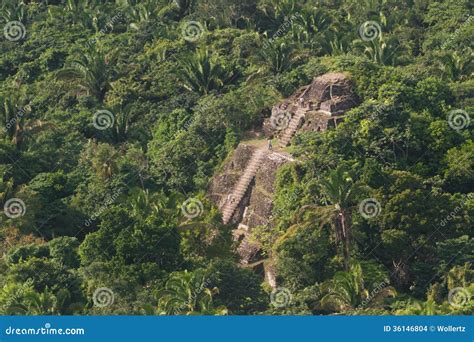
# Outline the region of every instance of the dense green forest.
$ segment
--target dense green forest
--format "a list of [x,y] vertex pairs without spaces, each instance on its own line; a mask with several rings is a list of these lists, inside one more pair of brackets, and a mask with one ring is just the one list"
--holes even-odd
[[[55,0],[3,0],[0,9],[0,175],[0,313],[4,315],[163,315],[277,315],[472,314],[474,310],[474,197],[474,132],[470,117],[474,111],[473,3],[468,0]],[[279,288],[272,289],[259,271],[241,267],[232,234],[235,225],[222,223],[222,215],[207,195],[208,184],[249,131],[258,131],[274,105],[317,76],[330,72],[346,73],[353,80],[360,103],[346,114],[343,122],[334,129],[297,135],[288,149],[297,160],[278,170],[271,227],[258,227],[252,237],[262,245],[262,254],[273,260]],[[371,201],[368,215],[359,211],[367,200]],[[346,221],[345,231],[341,232],[341,217]]]

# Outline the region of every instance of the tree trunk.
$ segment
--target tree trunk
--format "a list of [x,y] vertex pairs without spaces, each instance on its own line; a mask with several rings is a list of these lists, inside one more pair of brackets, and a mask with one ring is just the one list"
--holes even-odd
[[19,122],[19,120],[18,118],[15,124],[15,129],[12,138],[12,143],[15,145],[16,149],[20,149],[20,148],[22,141],[22,128]]
[[340,219],[342,234],[343,251],[344,265],[344,269],[346,272],[349,270],[350,248],[350,235],[349,231],[350,227],[349,220],[347,214],[344,209],[342,210],[339,215],[340,215]]

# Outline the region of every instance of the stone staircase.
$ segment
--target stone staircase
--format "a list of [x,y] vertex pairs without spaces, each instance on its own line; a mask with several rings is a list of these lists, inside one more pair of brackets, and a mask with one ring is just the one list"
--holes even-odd
[[225,204],[222,208],[223,219],[223,223],[227,224],[230,220],[235,211],[246,192],[260,165],[260,163],[265,153],[265,148],[258,148],[253,154],[243,174],[238,181],[231,194],[231,199],[225,203]]
[[281,138],[280,139],[279,143],[281,147],[286,147],[289,143],[296,132],[301,121],[304,117],[305,115],[305,111],[300,109],[298,109],[290,121]]

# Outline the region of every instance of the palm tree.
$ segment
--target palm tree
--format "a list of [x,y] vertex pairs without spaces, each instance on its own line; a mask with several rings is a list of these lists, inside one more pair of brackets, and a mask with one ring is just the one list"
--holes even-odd
[[0,9],[0,15],[4,22],[16,21],[25,22],[27,18],[27,7],[22,0],[17,0],[15,1],[10,1],[2,2]]
[[178,12],[179,18],[181,18],[191,13],[193,7],[195,3],[195,0],[173,0],[174,4],[178,7]]
[[306,47],[313,49],[314,48],[325,44],[328,39],[327,31],[332,23],[332,18],[325,12],[319,9],[311,9],[309,10],[305,9],[297,16],[295,15],[291,18],[295,20],[291,24],[291,31],[293,36],[293,40],[301,43],[305,43]]
[[324,206],[316,205],[308,205],[301,208],[299,212],[303,212],[308,209],[312,209],[316,211],[321,219],[322,224],[329,224],[334,230],[336,237],[336,243],[343,243],[342,247],[344,260],[344,270],[349,271],[350,248],[351,238],[351,211],[358,198],[363,192],[365,187],[355,183],[346,171],[345,166],[341,166],[329,173],[328,178],[319,181],[319,187],[322,198],[328,204]]
[[183,68],[181,75],[184,81],[184,85],[188,90],[195,91],[203,95],[207,94],[212,90],[219,90],[225,85],[231,82],[238,74],[234,68],[227,70],[220,64],[216,56],[210,56],[208,49],[200,49],[194,54],[185,59],[181,60],[181,64]]
[[130,192],[130,197],[128,201],[130,205],[132,216],[139,217],[147,217],[154,214],[162,213],[166,213],[166,217],[171,217],[176,212],[174,202],[171,195],[169,198],[160,192],[154,192],[150,193],[148,189],[132,188]]
[[16,148],[20,149],[24,141],[33,134],[46,128],[52,126],[52,125],[41,120],[37,119],[27,119],[27,115],[31,112],[31,107],[28,105],[20,106],[17,98],[12,96],[8,97],[0,98],[0,119],[4,125],[4,131]]
[[1,119],[4,126],[4,130],[11,139],[14,136],[18,111],[17,103],[17,99],[12,96],[8,97],[0,98],[1,108],[0,107],[2,117]]
[[223,307],[213,308],[213,295],[218,294],[218,288],[208,288],[209,280],[209,276],[204,270],[199,269],[192,272],[185,271],[172,273],[170,277],[163,288],[158,291],[158,312],[161,314],[179,314],[190,315],[199,313],[204,314],[226,314],[227,310]]
[[66,13],[68,13],[68,16],[73,23],[81,25],[84,29],[94,30],[96,33],[100,31],[100,29],[97,24],[97,20],[100,15],[100,9],[95,8],[95,4],[91,1],[87,0],[68,0],[68,5],[65,9]]
[[94,141],[89,140],[86,146],[83,156],[84,160],[91,162],[92,169],[96,172],[97,175],[103,179],[110,179],[118,170],[117,160],[120,154],[116,150],[113,146],[105,143],[99,143],[99,144]]
[[20,284],[16,283],[9,283],[4,285],[0,290],[0,314],[5,315],[24,315],[26,311],[26,307],[23,302],[26,295],[34,291],[32,282],[29,278],[25,283]]
[[[363,270],[360,264],[356,263],[351,266],[349,271],[341,271],[336,273],[332,279],[328,280],[321,284],[320,289],[322,296],[320,302],[321,308],[327,310],[335,310],[337,311],[351,309],[356,309],[367,306],[371,304],[380,302],[380,300],[388,297],[392,297],[396,295],[395,289],[384,282],[373,288],[367,288],[364,281],[364,275]],[[386,286],[381,286],[383,284]]]
[[273,0],[268,2],[265,7],[262,8],[263,12],[273,21],[276,23],[276,26],[280,26],[282,21],[285,17],[289,17],[294,14],[298,11],[298,5],[297,0]]
[[113,105],[110,112],[114,113],[114,118],[113,125],[111,130],[112,138],[115,143],[120,143],[126,141],[131,121],[133,119],[134,115],[130,105],[125,106],[119,105]]
[[381,34],[379,39],[375,39],[364,44],[365,47],[364,52],[367,57],[376,63],[384,65],[396,65],[399,56],[402,52],[402,48],[400,44],[396,38],[392,38],[385,41]]
[[68,290],[64,289],[60,290],[56,296],[47,288],[43,293],[31,292],[25,296],[26,314],[35,315],[55,315],[59,314],[64,303],[70,296]]
[[148,0],[146,1],[138,1],[132,5],[127,1],[123,1],[125,2],[124,7],[126,7],[128,17],[133,21],[130,26],[138,30],[140,23],[148,22],[154,17],[156,17],[156,13],[159,9],[163,1],[157,0]]
[[444,74],[448,75],[450,79],[454,81],[462,79],[462,75],[466,75],[467,77],[471,76],[474,70],[473,54],[472,51],[470,53],[460,54],[456,51],[452,53],[446,54],[440,58],[441,69]]
[[269,65],[271,70],[275,73],[280,73],[284,71],[289,69],[293,64],[294,49],[292,45],[286,42],[282,41],[275,41],[271,43],[266,45],[265,45],[262,51],[262,57],[264,58],[265,64]]
[[326,42],[323,42],[322,46],[325,48],[325,52],[333,56],[342,55],[346,54],[350,49],[352,39],[349,35],[345,34],[351,30],[348,24],[342,23],[337,23],[333,25],[327,30],[325,36]]
[[112,73],[110,65],[111,62],[110,57],[100,51],[90,50],[90,51],[82,55],[71,63],[71,67],[61,70],[57,74],[57,78],[61,80],[74,82],[79,88],[96,97],[101,103],[104,99],[107,91],[110,89],[111,85]]
[[359,264],[351,265],[349,272],[337,272],[333,278],[325,282],[321,286],[321,290],[324,295],[321,299],[320,304],[323,309],[332,309],[343,310],[357,307],[362,301],[364,299],[368,297],[368,292],[364,287],[364,280],[361,266]]
[[96,24],[97,17],[99,13],[98,10],[93,10],[93,5],[91,0],[67,0],[64,7],[54,6],[48,6],[48,14],[51,21],[55,21],[57,17],[67,18],[69,22],[71,22],[73,26],[78,25],[85,29],[95,29],[96,33],[100,30]]
[[65,312],[65,304],[70,298],[70,292],[66,289],[61,289],[55,295],[50,289],[46,288],[43,293],[39,293],[34,290],[32,283],[28,281],[24,284],[19,285],[15,284],[5,285],[3,289],[0,292],[0,310],[2,314],[13,315],[59,315]]
[[336,33],[326,35],[328,36],[329,45],[328,43],[327,46],[327,52],[333,56],[343,55],[346,54],[349,50],[350,43],[349,43],[347,37],[346,39],[346,35]]

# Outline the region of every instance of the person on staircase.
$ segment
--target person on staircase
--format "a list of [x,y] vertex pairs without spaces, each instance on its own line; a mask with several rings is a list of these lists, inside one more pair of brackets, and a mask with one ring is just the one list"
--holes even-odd
[[273,151],[272,140],[272,138],[270,137],[266,140],[268,140],[268,149],[269,151]]
[[304,108],[304,102],[305,102],[303,97],[299,98],[299,100],[300,108]]

